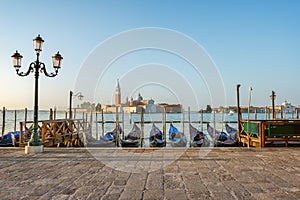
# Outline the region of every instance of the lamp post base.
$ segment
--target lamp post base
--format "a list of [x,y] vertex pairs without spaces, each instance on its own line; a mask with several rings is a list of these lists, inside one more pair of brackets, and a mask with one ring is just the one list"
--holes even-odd
[[39,145],[41,146],[25,146],[25,154],[29,154],[42,153],[44,150],[43,145]]

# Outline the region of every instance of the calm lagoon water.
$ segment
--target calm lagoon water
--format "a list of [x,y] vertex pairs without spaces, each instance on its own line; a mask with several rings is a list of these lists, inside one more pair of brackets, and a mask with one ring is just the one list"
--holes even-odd
[[[237,114],[230,115],[221,113],[216,113],[214,118],[214,114],[210,113],[203,113],[203,123],[201,123],[201,113],[197,112],[190,112],[190,118],[191,124],[199,130],[206,132],[206,122],[209,122],[213,127],[214,125],[213,121],[215,117],[215,124],[216,128],[220,131],[224,130],[225,123],[221,122],[226,122],[232,127],[237,128]],[[105,133],[114,129],[116,123],[110,123],[116,120],[116,114],[104,114],[104,121],[108,122],[104,124],[104,132],[102,131],[102,127],[101,120],[102,122],[101,114],[97,114],[97,119],[98,123],[96,123],[96,115],[95,112],[92,116],[93,126],[92,131],[92,135],[96,137],[97,130],[96,126],[98,126],[98,135],[100,136]],[[181,131],[188,133],[188,112],[182,113],[166,113],[166,121],[171,122]],[[118,115],[121,127],[124,129],[125,135],[130,131],[134,122],[140,123],[141,119],[141,114],[124,114],[124,117],[120,114]],[[156,126],[163,132],[163,127],[162,120],[163,118],[162,113],[153,113],[149,114],[145,113],[144,116],[144,122],[153,122],[154,120]],[[7,110],[5,120],[5,129],[4,133],[6,133],[14,130],[15,111],[11,110]],[[152,125],[152,123],[144,123],[144,133],[145,143],[148,144],[147,139],[149,135]],[[16,130],[19,130],[19,122],[24,121],[24,110],[17,110],[17,117]],[[50,111],[39,111],[39,120],[49,120]],[[82,119],[83,117],[87,117],[87,121],[90,122],[90,114],[77,113],[76,116],[77,119]],[[58,111],[56,115],[56,119],[65,119],[66,115],[65,111]],[[28,110],[27,117],[27,121],[33,121],[33,111]],[[263,113],[257,113],[257,119],[265,119],[266,115]],[[0,113],[0,130],[2,130],[2,110]],[[248,115],[246,112],[242,114],[243,119],[247,119]],[[254,119],[254,115],[252,112],[250,115],[250,119]],[[293,116],[287,114],[286,118],[290,118]],[[169,122],[166,126],[167,132],[169,128]],[[182,119],[184,119],[185,123],[182,123]],[[188,139],[189,141],[189,135],[187,134]],[[124,124],[122,123],[124,118]]]

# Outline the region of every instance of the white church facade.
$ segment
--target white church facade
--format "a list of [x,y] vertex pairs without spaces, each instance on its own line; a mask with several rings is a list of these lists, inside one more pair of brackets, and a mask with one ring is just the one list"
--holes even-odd
[[121,103],[121,89],[120,84],[118,79],[115,91],[115,105],[102,105],[102,109],[107,113],[115,113],[118,107],[118,112],[122,111],[125,113],[140,113],[142,110],[147,113],[151,113],[162,112],[162,107],[166,107],[167,112],[181,112],[182,105],[178,104],[173,105],[163,104],[155,104],[155,102],[152,98],[148,100],[145,100],[140,93],[138,95],[134,100],[132,96],[129,101],[127,97],[125,103]]

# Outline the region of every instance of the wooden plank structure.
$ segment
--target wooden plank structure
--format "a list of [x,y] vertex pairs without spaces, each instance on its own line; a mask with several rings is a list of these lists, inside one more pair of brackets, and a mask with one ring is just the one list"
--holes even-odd
[[300,143],[300,119],[279,119],[277,120],[242,120],[240,121],[242,129],[239,133],[240,142],[245,146],[264,147],[269,144],[274,144],[274,142],[284,142],[286,147],[288,147],[289,143],[298,142]]
[[[75,146],[79,147],[84,146],[84,138],[85,124],[82,119],[59,119],[55,120],[45,120],[39,121],[38,131],[41,140],[44,146],[48,147],[53,146],[58,146],[63,145],[68,147],[71,146]],[[33,131],[33,121],[24,121],[20,123],[20,129],[19,146],[25,146],[30,139],[30,137]],[[88,135],[85,136],[88,137]]]
[[[268,114],[268,119],[262,120],[258,120],[254,119],[254,120],[249,119],[249,110],[248,113],[248,119],[243,121],[240,113],[239,96],[239,89],[240,85],[238,83],[237,88],[237,97],[238,119],[238,141],[244,145],[248,147],[252,146],[259,147],[264,147],[270,144],[274,144],[278,142],[284,142],[285,146],[288,147],[289,143],[293,143],[296,142],[300,144],[300,120],[292,118],[292,119],[276,119],[275,105],[274,100],[276,95],[273,90],[271,96],[272,104],[272,120],[270,120],[270,112],[267,108]],[[296,113],[298,110],[296,108]],[[250,107],[250,100],[249,105]]]

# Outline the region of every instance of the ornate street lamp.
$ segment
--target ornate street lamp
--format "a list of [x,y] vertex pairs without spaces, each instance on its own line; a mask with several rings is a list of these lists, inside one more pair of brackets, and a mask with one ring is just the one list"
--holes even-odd
[[81,92],[79,92],[75,94],[74,95],[72,91],[70,91],[69,107],[70,110],[69,111],[69,118],[71,121],[72,117],[72,99],[76,97],[78,97],[79,100],[82,100],[84,96],[83,96]]
[[18,53],[18,51],[11,56],[13,60],[13,66],[15,67],[16,71],[19,76],[27,76],[32,72],[34,73],[35,79],[35,83],[34,104],[34,131],[29,142],[28,141],[28,146],[41,146],[42,144],[39,138],[38,133],[38,84],[39,72],[43,73],[48,77],[54,77],[58,74],[58,70],[59,70],[61,66],[61,62],[63,58],[58,51],[53,57],[52,55],[53,67],[55,71],[56,72],[50,73],[46,72],[45,64],[39,60],[40,53],[42,50],[42,46],[44,41],[39,34],[37,37],[33,39],[34,50],[36,51],[36,61],[30,63],[29,67],[27,71],[28,72],[21,72],[19,71],[21,67],[22,55]]

